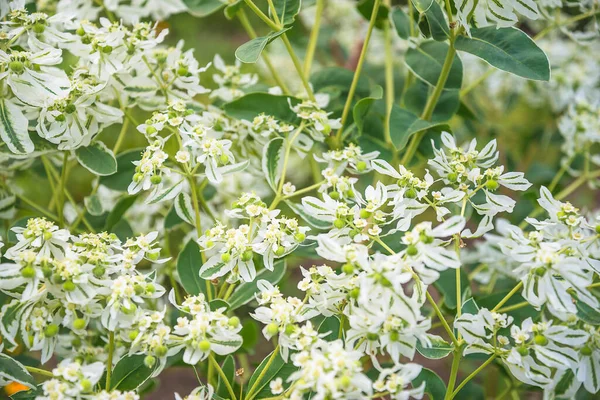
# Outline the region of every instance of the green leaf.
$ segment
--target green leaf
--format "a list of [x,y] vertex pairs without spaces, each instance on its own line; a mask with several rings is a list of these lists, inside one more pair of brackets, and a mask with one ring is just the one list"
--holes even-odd
[[228,300],[230,306],[230,310],[232,311],[248,303],[253,299],[256,292],[258,292],[257,283],[260,280],[266,280],[275,285],[282,279],[286,271],[286,263],[284,259],[275,260],[274,266],[274,270],[270,271],[266,269],[261,270],[254,281],[250,282],[245,282],[238,286],[231,296]]
[[113,370],[112,373],[110,385],[111,389],[117,389],[123,391],[135,390],[147,381],[154,371],[155,367],[149,369],[144,363],[145,355],[134,355],[130,356],[125,356],[118,361]]
[[5,354],[0,353],[0,376],[1,380],[6,381],[15,381],[31,388],[35,388],[36,384],[34,379],[29,373],[26,369],[24,365],[12,358]]
[[[367,20],[371,20],[372,13],[374,6],[375,0],[361,0],[357,6],[357,9],[362,16]],[[379,8],[375,21],[375,27],[379,29],[383,29],[384,22],[388,19],[389,11],[388,7],[383,4],[381,1]]]
[[100,176],[105,176],[114,174],[117,170],[117,162],[112,151],[108,149],[103,142],[98,141],[86,147],[81,147],[75,150],[75,155],[80,164],[94,174]]
[[117,172],[109,176],[104,176],[100,177],[100,183],[110,189],[120,191],[127,191],[129,184],[130,184],[135,173],[135,166],[132,162],[140,159],[144,150],[142,147],[137,149],[132,149],[119,154],[116,159],[117,163]]
[[188,294],[195,295],[202,293],[206,295],[206,281],[199,276],[199,270],[202,265],[202,261],[200,253],[200,249],[194,239],[191,239],[185,246],[179,255],[177,261],[177,271],[182,285]]
[[453,351],[453,346],[440,337],[433,335],[428,335],[431,342],[431,347],[423,347],[420,341],[417,341],[416,348],[419,353],[425,357],[429,359],[438,359],[445,358],[449,353]]
[[[460,91],[452,89],[444,89],[434,109],[432,116],[431,121],[436,122],[441,122],[450,120],[457,112],[460,106]],[[418,115],[421,115],[426,105],[429,96],[433,88],[420,80],[416,80],[406,91],[404,99],[404,106],[410,111]]]
[[401,38],[407,40],[410,36],[410,28],[411,22],[408,15],[399,7],[396,7],[391,14],[391,19],[393,23],[397,33]]
[[550,77],[550,65],[546,55],[527,34],[514,27],[498,28],[494,26],[471,29],[471,38],[464,36],[457,37],[455,44],[455,49],[470,53],[482,59],[497,68],[527,79],[535,80],[548,81]]
[[193,208],[192,203],[190,196],[187,193],[183,192],[176,197],[174,204],[174,207],[176,211],[177,216],[189,224],[193,226],[195,225],[195,212]]
[[278,37],[283,34],[291,28],[288,27],[276,32],[270,32],[267,36],[257,37],[245,43],[236,49],[235,54],[236,58],[240,61],[244,63],[255,63],[259,60],[260,55],[267,45]]
[[411,0],[411,2],[420,13],[423,13],[427,11],[432,5],[435,1],[433,0]]
[[[228,355],[225,359],[221,367],[221,368],[230,384],[233,388],[234,385],[235,371],[235,361],[232,355]],[[218,382],[216,392],[217,395],[227,399],[230,396],[226,386],[222,379],[221,374],[218,374]]]
[[363,128],[368,114],[371,109],[372,105],[378,100],[382,98],[383,94],[383,88],[377,84],[374,89],[370,97],[366,97],[361,99],[354,105],[353,112],[353,118],[359,132],[362,134]]
[[446,392],[446,387],[443,380],[433,371],[424,367],[421,372],[412,382],[413,387],[417,387],[425,381],[425,391],[429,396],[431,400],[440,400],[444,399]]
[[331,341],[336,340],[338,337],[340,326],[340,321],[338,317],[334,315],[333,316],[327,317],[322,321],[318,328],[318,333],[328,333],[328,336],[323,337],[324,340]]
[[331,228],[331,223],[317,219],[306,213],[303,208],[302,205],[294,203],[290,201],[285,202],[292,211],[310,225],[315,228],[320,229],[326,229]]
[[[259,393],[270,382],[276,378],[282,369],[286,364],[279,353],[276,355],[258,384],[257,388],[253,391],[260,394],[256,398],[260,398],[264,397]],[[261,374],[274,352],[271,352],[259,365],[254,372],[251,377],[247,385],[248,389],[249,388],[253,387],[256,381]],[[283,380],[285,383],[286,381],[284,378]]]
[[[294,22],[296,16],[300,11],[302,0],[273,0],[274,6],[280,22],[285,26],[290,24]],[[272,16],[271,11],[269,7],[269,16]]]
[[393,104],[390,116],[390,134],[392,142],[397,150],[403,149],[407,144],[411,136],[416,133],[433,127],[441,125],[440,123],[422,120],[416,115],[407,110],[402,108],[395,104]]
[[577,316],[586,323],[588,324],[597,326],[600,325],[600,312],[580,301],[576,301],[577,312]]
[[251,121],[258,115],[266,113],[282,121],[290,123],[295,123],[299,120],[295,113],[291,110],[290,105],[295,106],[301,101],[295,97],[274,95],[266,93],[251,93],[224,105],[224,110],[229,116],[240,119]]
[[242,323],[243,325],[241,330],[239,333],[243,339],[242,349],[248,352],[253,352],[255,346],[258,341],[259,335],[259,329],[258,325],[256,321],[252,319],[248,319]]
[[90,215],[97,216],[99,216],[103,214],[105,210],[104,210],[99,197],[97,194],[93,194],[84,198],[84,204],[86,208]]
[[219,0],[183,0],[183,3],[188,7],[189,13],[197,17],[204,17],[212,14],[224,6],[223,2]]
[[230,306],[228,302],[222,299],[215,299],[209,302],[209,308],[211,311],[215,311],[219,309],[225,308],[227,311],[230,307]]
[[133,231],[129,223],[125,219],[121,219],[108,231],[115,234],[121,241],[125,241],[129,238],[134,237]]
[[263,149],[262,162],[262,170],[268,183],[274,191],[277,189],[282,167],[282,160],[285,149],[284,144],[285,142],[283,138],[277,137],[269,142]]
[[27,154],[34,151],[34,145],[28,133],[28,121],[19,107],[12,102],[1,98],[0,103],[0,137],[12,153],[19,154]]
[[469,297],[468,299],[463,302],[461,309],[462,313],[466,313],[475,315],[479,313],[480,308],[472,297]]
[[232,4],[228,4],[225,8],[224,13],[227,19],[231,20],[235,18],[237,14],[238,11],[242,8],[243,4],[243,0],[238,0]]
[[431,35],[434,40],[439,41],[443,41],[447,40],[450,36],[450,30],[443,11],[442,11],[441,7],[437,2],[433,1],[428,9],[425,13],[425,16],[429,25]]
[[[405,61],[408,67],[420,79],[433,86],[435,86],[441,73],[445,58],[449,48],[449,44],[435,41],[427,41],[420,44],[418,47],[409,49],[406,54]],[[451,66],[448,78],[445,85],[445,89],[460,89],[462,84],[463,68],[460,58],[456,55]]]

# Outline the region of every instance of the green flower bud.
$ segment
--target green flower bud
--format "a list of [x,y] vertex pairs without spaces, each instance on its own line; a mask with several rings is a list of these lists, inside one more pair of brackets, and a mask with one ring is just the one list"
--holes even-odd
[[365,209],[361,209],[359,213],[359,214],[361,218],[365,219],[369,218],[372,214],[372,213]]
[[379,339],[379,335],[376,333],[368,332],[366,338],[370,341],[374,341]]
[[123,314],[130,315],[134,314],[137,309],[137,307],[135,304],[131,303],[130,304],[130,308],[127,308],[123,306],[121,306],[120,310]]
[[52,268],[49,266],[46,265],[42,267],[42,272],[45,278],[48,279],[52,276]]
[[291,324],[290,324],[286,326],[285,331],[286,334],[289,335],[293,334],[297,329],[295,325]]
[[38,34],[40,34],[44,32],[46,28],[46,27],[43,23],[37,22],[39,23],[34,24],[33,29],[34,32]]
[[62,286],[64,291],[69,292],[71,292],[75,290],[76,288],[76,284],[69,280],[67,281],[65,281]]
[[231,255],[228,253],[222,253],[221,256],[221,261],[225,263],[228,263],[231,259]]
[[340,378],[339,379],[339,386],[343,388],[347,388],[351,386],[352,381],[350,377],[346,375],[345,375]]
[[331,127],[329,124],[324,124],[323,127],[323,133],[326,133],[324,134],[329,135],[331,131],[332,128]]
[[389,333],[390,339],[392,342],[398,341],[399,337],[399,333],[396,331],[392,331]]
[[69,114],[70,114],[76,111],[76,107],[73,103],[69,103],[65,108],[65,112]]
[[180,66],[177,70],[177,75],[182,76],[186,76],[188,73],[188,68],[185,66]]
[[139,284],[135,284],[134,286],[134,290],[135,294],[139,296],[145,292],[145,288],[143,286]]
[[367,163],[364,161],[359,161],[356,165],[356,169],[361,172],[365,170],[367,167]]
[[106,271],[104,267],[100,266],[95,266],[92,271],[93,275],[97,278],[103,277]]
[[76,337],[71,340],[71,346],[75,348],[77,348],[81,346],[81,339],[78,337]]
[[156,358],[153,356],[149,355],[144,358],[144,363],[146,367],[151,368],[155,365],[156,361]]
[[412,257],[412,256],[416,256],[418,254],[418,250],[416,246],[412,244],[411,244],[407,246],[406,251],[407,254]]
[[229,158],[226,154],[222,154],[219,159],[222,165],[223,164],[227,164],[229,162]]
[[241,260],[245,262],[247,262],[251,260],[253,256],[253,252],[251,249],[247,249],[249,250],[244,251],[242,255],[241,256]]
[[209,341],[207,340],[202,340],[198,345],[198,349],[203,352],[208,352],[210,349],[211,345]]
[[146,294],[153,294],[156,290],[156,288],[154,284],[152,283],[148,283],[145,288]]
[[25,266],[21,271],[21,276],[27,279],[33,278],[36,274],[35,269],[31,266]]
[[112,53],[113,49],[113,47],[109,45],[102,47],[102,51],[104,54],[108,54]]
[[155,185],[157,185],[161,183],[162,181],[162,177],[159,175],[153,175],[150,179],[151,183]]
[[528,349],[526,347],[522,346],[517,348],[518,353],[522,356],[527,356],[529,353]]
[[339,218],[334,220],[333,224],[335,228],[339,229],[343,228],[346,224],[347,223],[343,220]]
[[160,253],[158,252],[153,252],[149,253],[146,253],[146,258],[152,261],[155,261],[159,259]]
[[499,185],[497,181],[495,180],[487,180],[485,184],[486,188],[491,191],[494,191],[498,189]]
[[298,242],[302,242],[306,239],[306,235],[304,233],[300,232],[299,232],[294,235],[294,239]]
[[44,335],[47,337],[54,337],[59,331],[59,326],[55,324],[51,324],[47,326],[44,331]]
[[228,325],[233,328],[236,328],[238,325],[239,327],[240,322],[239,318],[235,316],[231,317],[230,317],[228,321]]
[[9,65],[10,70],[14,72],[14,73],[21,74],[24,70],[24,64],[20,61],[15,60],[10,62]]
[[52,232],[48,231],[45,231],[43,234],[43,239],[46,241],[50,240],[52,237]]
[[55,117],[56,122],[57,121],[60,122],[64,122],[66,120],[66,116],[64,114],[60,114]]
[[279,328],[277,324],[275,323],[271,323],[266,326],[266,331],[268,335],[273,336],[275,335],[279,332]]
[[406,191],[404,195],[406,198],[413,199],[417,197],[417,191],[416,193],[415,189],[411,188]]
[[352,264],[348,263],[347,263],[342,266],[342,270],[344,273],[349,275],[353,273],[354,272],[354,268]]
[[138,337],[139,333],[137,330],[134,330],[129,332],[128,337],[131,341],[133,341]]
[[166,355],[168,350],[166,346],[162,345],[158,345],[154,350],[154,352],[158,357],[162,357]]
[[456,182],[458,178],[458,174],[456,172],[452,172],[447,175],[448,182],[449,180],[452,183]]
[[73,321],[73,328],[79,330],[85,328],[86,324],[86,320],[82,318],[78,318]]
[[543,267],[539,267],[535,269],[535,274],[539,276],[543,276],[545,274],[546,270],[547,269]]
[[334,200],[338,200],[340,197],[340,193],[336,191],[332,191],[334,192],[329,193],[330,198],[332,198]]
[[84,28],[80,26],[76,31],[76,34],[79,36],[84,36],[86,32],[85,32]]
[[600,234],[600,224],[598,225],[596,225],[595,230],[597,234]]
[[548,344],[548,339],[544,336],[539,334],[534,336],[534,342],[535,344],[540,346],[544,346]]
[[358,298],[360,293],[360,289],[359,288],[355,288],[349,291],[349,296],[354,299]]
[[280,245],[275,251],[274,254],[279,257],[283,255],[285,253],[285,249],[284,247]]
[[582,347],[580,351],[582,355],[586,356],[590,356],[592,353],[592,349],[588,346],[586,345]]
[[349,235],[351,239],[352,239],[361,232],[359,229],[354,229],[349,232]]
[[93,386],[90,380],[83,378],[80,382],[81,387],[83,392],[89,392],[92,390]]
[[350,188],[347,192],[346,190],[346,197],[351,198],[355,196],[355,192],[351,189]]
[[149,135],[152,135],[156,133],[157,131],[157,130],[154,126],[150,125],[147,125],[145,129],[145,133]]

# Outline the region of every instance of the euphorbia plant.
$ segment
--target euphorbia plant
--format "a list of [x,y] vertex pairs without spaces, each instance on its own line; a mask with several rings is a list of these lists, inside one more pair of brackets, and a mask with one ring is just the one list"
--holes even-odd
[[[600,221],[593,202],[600,175],[600,81],[596,1],[496,0],[341,1],[253,0],[66,0],[27,2],[0,2],[0,217],[4,220],[2,262],[0,266],[0,382],[12,398],[61,399],[136,399],[151,395],[166,368],[189,367],[199,384],[186,399],[295,399],[522,398],[539,391],[546,398],[583,398],[600,390]],[[250,40],[238,47],[232,64],[215,54],[213,62],[202,66],[194,56],[203,41],[167,46],[168,30],[156,22],[185,11],[199,19],[220,12],[247,32]],[[536,134],[518,143],[516,131],[529,123]],[[541,155],[548,156],[544,165],[532,161]],[[527,113],[518,121],[514,109]]]

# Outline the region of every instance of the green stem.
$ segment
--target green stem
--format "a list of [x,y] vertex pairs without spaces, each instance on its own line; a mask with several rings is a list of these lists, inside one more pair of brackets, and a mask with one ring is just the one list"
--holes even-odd
[[[285,95],[290,95],[291,93],[278,73],[271,62],[270,58],[265,50],[260,54],[264,62],[276,83],[282,90]],[[242,25],[246,31],[251,40],[257,37],[257,35],[248,18],[244,10],[245,9],[240,9],[237,14],[239,20]]]
[[448,383],[447,388],[446,394],[444,400],[448,400],[452,399],[454,388],[458,373],[461,356],[461,350],[457,348],[454,352],[452,365],[451,368],[451,372]]
[[[428,100],[420,118],[427,121],[431,119],[433,112],[442,93],[450,72],[456,52],[454,45],[453,38],[451,38],[450,41],[449,46],[441,72],[433,92]],[[409,163],[417,149],[420,142],[425,134],[425,131],[421,131],[414,135],[412,138],[408,148],[401,161],[401,165],[406,165]]]
[[109,391],[111,387],[110,385],[111,381],[112,366],[113,360],[113,356],[115,344],[114,332],[112,331],[110,332],[109,333],[109,338],[108,357],[106,363],[106,390]]
[[498,313],[504,313],[512,311],[528,306],[530,304],[526,301],[524,301],[519,303],[518,303],[511,306],[504,307],[497,310]]
[[523,281],[520,281],[500,302],[492,309],[492,313],[497,311],[515,294],[519,292],[523,285]]
[[[195,180],[193,176],[189,176],[188,180],[191,190],[191,198],[194,209],[195,217],[195,224],[197,236],[200,237],[202,234],[200,209],[199,206],[198,195],[196,187]],[[208,301],[213,301],[212,287],[209,280],[205,280]],[[200,252],[201,258],[203,265],[206,261],[206,256],[204,252]]]
[[310,76],[310,72],[317,44],[321,23],[321,19],[325,3],[325,0],[317,0],[316,3],[315,19],[314,24],[311,31],[307,48],[304,63],[304,73],[307,80]]
[[[388,18],[384,23],[385,59],[385,69],[386,111],[384,127],[384,136],[387,144],[392,145],[392,141],[390,129],[390,124],[391,114],[395,96],[394,91],[393,55],[392,45],[391,22]],[[385,0],[385,3],[388,8],[391,8],[391,0]]]
[[269,368],[279,353],[280,347],[277,345],[271,355],[265,366],[262,370],[254,383],[247,393],[246,400],[251,400],[257,395],[253,393],[256,389],[257,391],[260,386],[261,382]]
[[429,293],[430,292],[426,291],[426,296],[428,301],[433,308],[440,322],[448,334],[455,347],[457,347],[460,345],[453,331],[448,324],[443,315],[441,311],[437,305],[435,301]]
[[302,65],[300,61],[294,51],[288,38],[284,32],[281,36],[283,42],[291,58],[295,68],[300,78],[304,88],[308,97],[311,101],[316,102],[316,99],[305,74],[304,73]]
[[335,144],[339,149],[342,145],[341,141],[343,129],[348,116],[360,76],[365,59],[371,35],[376,22],[381,0],[375,0],[371,14],[368,28],[359,57],[354,75],[348,94],[341,118],[341,127],[336,134],[335,139]]
[[277,24],[275,23],[266,15],[254,4],[252,0],[244,0],[244,1],[249,8],[270,28],[275,31],[277,31],[281,30],[281,27]]
[[498,356],[495,354],[490,357],[474,371],[460,383],[460,384],[452,393],[450,397],[450,399],[454,398],[462,388],[488,365]]
[[217,372],[221,378],[222,382],[225,384],[226,388],[229,393],[231,397],[231,399],[236,400],[237,398],[229,381],[227,377],[221,367],[217,362],[211,352],[208,357],[210,362],[217,371]]
[[126,134],[129,124],[129,119],[125,118],[120,132],[116,142],[112,150],[115,156],[117,154],[122,144],[122,142]]
[[58,200],[57,210],[59,222],[59,227],[64,227],[64,211],[65,197],[64,190],[65,190],[68,173],[68,158],[69,154],[67,150],[64,152],[62,169],[59,184],[59,191],[58,195],[59,201]]

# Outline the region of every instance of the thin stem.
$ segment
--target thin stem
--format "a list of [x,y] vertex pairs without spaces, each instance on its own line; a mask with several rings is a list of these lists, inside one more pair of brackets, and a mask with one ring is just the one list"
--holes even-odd
[[282,197],[282,201],[296,196],[302,194],[309,192],[316,189],[322,185],[325,181],[320,181],[316,183],[307,187],[300,189],[289,195],[285,196]]
[[335,137],[336,138],[335,142],[337,147],[341,147],[341,138],[345,123],[349,114],[351,106],[358,82],[366,56],[370,38],[376,22],[381,0],[375,0],[372,11],[367,31],[359,57],[354,75],[348,94],[341,118],[341,124],[342,126],[338,131]]
[[450,337],[455,347],[457,347],[460,345],[453,331],[448,324],[443,315],[441,311],[428,291],[426,291],[426,295],[427,299],[433,308],[440,322]]
[[[393,60],[392,40],[391,27],[391,23],[389,19],[384,22],[385,70],[386,112],[384,127],[384,136],[387,144],[392,144],[390,129],[390,125],[391,113],[394,102],[395,95],[394,94],[394,83]],[[385,3],[388,8],[391,8],[391,0],[385,0]]]
[[54,374],[52,372],[42,369],[34,367],[29,366],[25,366],[26,370],[33,373],[43,376],[47,377],[54,378]]
[[[195,181],[193,176],[189,176],[188,180],[191,190],[191,198],[194,209],[195,215],[195,224],[197,236],[200,237],[202,234],[201,222],[201,218],[198,198]],[[212,288],[209,280],[205,280],[208,301],[212,301],[213,299]],[[206,261],[206,256],[204,252],[200,252],[203,265]]]
[[519,292],[523,285],[523,284],[522,280],[492,309],[492,312],[495,312],[499,310],[512,296],[518,292]]
[[294,51],[288,38],[284,32],[281,36],[283,42],[291,58],[295,68],[302,82],[304,88],[308,97],[311,101],[316,102],[316,99],[305,74],[304,73],[302,65],[300,61]]
[[450,399],[454,398],[462,388],[488,365],[498,356],[494,354],[490,357],[474,371],[461,382],[457,388],[453,391],[451,397],[450,395]]
[[445,400],[450,400],[453,396],[454,387],[457,377],[459,368],[459,364],[461,359],[461,353],[459,349],[456,349],[454,353],[453,360],[451,368],[451,372],[448,383],[445,398]]
[[[431,119],[433,112],[442,93],[450,72],[456,52],[452,37],[450,40],[448,51],[439,77],[433,92],[428,100],[421,116],[422,119],[427,121]],[[421,131],[414,135],[410,143],[408,148],[401,161],[401,165],[406,165],[409,163],[417,149],[420,142],[425,134],[425,131]]]
[[115,155],[117,154],[122,144],[122,142],[126,134],[129,124],[130,120],[126,118],[123,123],[122,127],[116,142],[112,150]]
[[211,352],[208,357],[210,362],[217,371],[217,372],[221,378],[223,383],[225,384],[226,388],[229,393],[231,397],[231,399],[236,400],[237,398],[229,381],[227,377],[221,367],[217,362]]
[[246,400],[251,400],[257,395],[253,393],[258,389],[261,382],[269,368],[279,353],[280,347],[277,345],[271,355],[261,372],[252,386],[247,393]]
[[518,303],[511,306],[504,307],[497,310],[498,313],[504,313],[512,311],[528,306],[530,304],[526,301],[524,301],[519,303]]
[[[279,87],[282,89],[283,93],[289,95],[291,93],[278,73],[271,62],[270,58],[265,50],[261,54],[261,56],[273,78]],[[246,31],[251,40],[257,37],[257,35],[248,18],[244,10],[245,9],[240,9],[237,14],[239,20],[242,25]]]
[[255,5],[252,0],[244,0],[244,1],[249,8],[270,28],[275,31],[277,31],[281,30],[281,27],[276,24]]
[[68,166],[68,159],[69,153],[66,151],[64,152],[62,169],[59,184],[59,191],[58,196],[59,199],[57,207],[58,218],[60,227],[64,227],[64,209],[65,197],[64,190],[66,186]]
[[112,331],[110,332],[109,333],[109,340],[108,357],[106,363],[106,390],[109,391],[110,389],[110,385],[112,369],[113,356],[115,344],[114,332]]
[[316,7],[314,24],[311,31],[307,48],[305,56],[304,65],[304,74],[307,79],[310,77],[310,73],[315,52],[317,45],[318,39],[321,23],[321,19],[325,3],[325,0],[316,0]]

